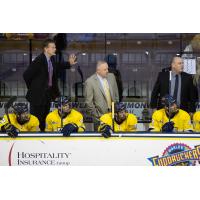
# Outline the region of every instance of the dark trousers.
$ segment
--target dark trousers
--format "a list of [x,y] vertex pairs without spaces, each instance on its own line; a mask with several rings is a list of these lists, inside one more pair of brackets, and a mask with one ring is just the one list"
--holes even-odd
[[41,132],[44,132],[45,130],[45,123],[46,117],[48,114],[50,110],[50,102],[44,105],[34,105],[30,104],[30,113],[38,118],[38,119],[40,123],[39,127],[40,127]]

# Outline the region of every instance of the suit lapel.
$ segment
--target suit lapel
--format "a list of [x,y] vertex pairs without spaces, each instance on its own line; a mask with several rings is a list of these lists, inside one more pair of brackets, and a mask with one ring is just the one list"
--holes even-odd
[[52,76],[53,80],[56,74],[56,62],[54,56],[52,56],[51,59],[53,70],[53,78]]
[[102,86],[99,79],[98,78],[96,74],[95,75],[94,79],[95,79],[97,85],[101,91],[105,99],[106,99],[106,97]]
[[[170,80],[169,79],[170,77],[169,77],[170,71],[169,72],[167,72],[167,76],[166,77],[167,77],[167,80],[165,81],[167,83],[166,88],[167,88],[167,93],[166,94],[169,94],[171,90],[171,88],[169,87],[171,83],[170,83]],[[165,95],[165,94],[164,95]]]
[[48,66],[47,59],[44,53],[43,54],[43,58],[44,62],[43,60],[45,71],[46,76],[48,77]]
[[182,101],[182,94],[184,94],[184,93],[183,89],[186,88],[183,84],[185,83],[185,79],[183,82],[184,77],[182,72],[181,75],[181,87],[180,91],[181,89],[180,98],[180,105]]
[[107,78],[109,86],[110,93],[112,101],[114,99],[113,96],[114,98],[113,91],[111,85],[111,83],[109,82],[111,82],[109,78],[109,75]]

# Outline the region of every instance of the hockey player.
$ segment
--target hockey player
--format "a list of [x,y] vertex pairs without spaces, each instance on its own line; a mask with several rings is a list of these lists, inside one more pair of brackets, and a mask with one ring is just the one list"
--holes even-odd
[[83,117],[81,113],[72,108],[71,103],[69,99],[65,97],[61,97],[58,99],[57,108],[58,109],[56,109],[47,115],[46,120],[46,127],[45,131],[47,132],[51,132],[60,131],[63,133],[63,136],[70,136],[71,133],[77,132],[81,132],[85,131],[85,126],[83,123]]
[[[35,132],[39,131],[39,120],[34,116],[28,113],[28,105],[24,103],[15,103],[15,105],[13,107],[14,112],[9,114],[8,113],[9,118],[5,114],[3,118],[0,122],[0,127],[1,131],[6,133],[11,137],[17,137],[19,132],[27,132],[25,131]],[[9,120],[10,119],[10,122],[9,124]]]
[[190,115],[185,111],[177,107],[176,101],[173,97],[169,95],[165,95],[163,99],[162,97],[162,101],[164,108],[158,110],[154,112],[152,117],[152,121],[150,125],[150,129],[148,130],[155,132],[188,132],[193,130],[193,127],[192,127]]
[[[132,132],[136,131],[137,125],[137,119],[135,115],[133,114],[127,113],[125,105],[122,103],[116,103],[115,106],[114,113],[115,111],[114,118],[114,131],[117,132]],[[103,115],[102,115],[100,119],[101,123],[98,129],[101,133],[102,131],[102,135],[106,138],[110,137],[113,130],[113,126],[112,113],[107,113]]]
[[200,111],[198,111],[194,113],[193,118],[193,123],[194,131],[196,132],[200,132]]

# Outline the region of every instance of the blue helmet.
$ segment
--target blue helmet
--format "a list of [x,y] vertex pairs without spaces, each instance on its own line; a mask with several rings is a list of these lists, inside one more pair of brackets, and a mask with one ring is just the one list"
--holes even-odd
[[15,113],[19,115],[23,113],[29,112],[28,111],[28,105],[25,103],[16,103],[12,106],[13,108]]
[[124,110],[126,111],[126,107],[125,104],[124,104],[120,102],[119,103],[115,103],[115,113],[117,113]]
[[59,108],[62,106],[60,105],[65,105],[70,103],[70,101],[71,103],[70,98],[64,96],[60,96],[62,97],[59,97],[57,103],[57,107]]
[[168,105],[171,105],[177,102],[176,101],[171,95],[170,95],[169,94],[165,95],[162,99],[162,105],[168,107],[170,106]]

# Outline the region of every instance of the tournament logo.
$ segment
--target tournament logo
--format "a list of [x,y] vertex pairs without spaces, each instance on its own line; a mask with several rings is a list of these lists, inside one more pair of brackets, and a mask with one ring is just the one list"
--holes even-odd
[[193,166],[197,163],[196,162],[200,160],[200,145],[195,146],[193,149],[187,145],[182,143],[174,143],[166,148],[163,153],[161,157],[157,156],[151,157],[147,159],[152,163],[153,166]]

